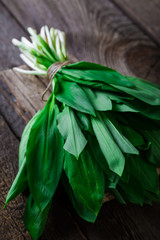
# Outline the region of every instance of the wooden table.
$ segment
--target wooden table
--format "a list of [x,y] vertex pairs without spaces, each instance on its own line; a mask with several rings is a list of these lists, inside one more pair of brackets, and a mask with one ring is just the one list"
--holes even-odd
[[[0,240],[14,240],[31,239],[24,227],[23,222],[23,214],[26,197],[22,195],[8,205],[5,210],[2,209],[6,195],[17,172],[18,168],[18,148],[21,135],[25,125],[38,109],[44,107],[40,97],[47,83],[45,79],[25,76],[16,73],[12,70],[6,70],[22,64],[19,55],[19,51],[10,43],[13,37],[27,36],[26,27],[31,26],[38,30],[42,25],[46,24],[65,31],[67,38],[67,50],[79,59],[95,62],[114,68],[124,74],[138,76],[159,83],[160,67],[160,0],[154,0],[151,1],[143,0],[57,0],[0,0],[0,115],[0,225]],[[80,219],[75,212],[68,200],[61,186],[60,186],[54,199],[53,206],[48,219],[44,233],[40,240],[121,240],[160,240],[160,204],[155,203],[151,206],[145,205],[141,207],[131,204],[125,206],[120,204],[115,200],[105,203],[102,208],[95,224],[88,223]]]

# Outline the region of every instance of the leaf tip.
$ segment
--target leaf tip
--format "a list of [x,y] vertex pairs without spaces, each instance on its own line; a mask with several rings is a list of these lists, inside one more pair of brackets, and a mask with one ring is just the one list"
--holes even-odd
[[8,202],[6,201],[3,207],[3,209],[5,209]]

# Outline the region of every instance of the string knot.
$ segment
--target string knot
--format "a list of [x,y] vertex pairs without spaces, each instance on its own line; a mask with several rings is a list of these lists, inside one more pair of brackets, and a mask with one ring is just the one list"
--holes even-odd
[[52,85],[52,81],[56,74],[62,67],[72,63],[70,60],[68,60],[64,62],[58,62],[54,63],[48,68],[47,72],[47,76],[49,80],[49,83],[47,87],[43,93],[42,96],[42,101],[46,101],[44,102],[48,101],[44,99],[44,97],[47,92],[51,86]]

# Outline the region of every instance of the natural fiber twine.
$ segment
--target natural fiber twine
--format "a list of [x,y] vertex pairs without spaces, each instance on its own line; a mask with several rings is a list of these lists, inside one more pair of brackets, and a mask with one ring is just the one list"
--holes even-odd
[[67,54],[69,60],[67,60],[63,62],[58,62],[54,63],[48,68],[47,72],[47,76],[49,80],[49,83],[46,89],[45,90],[42,95],[42,100],[46,102],[47,100],[44,99],[45,94],[47,93],[52,84],[52,81],[58,71],[64,66],[74,63],[78,62],[78,59],[72,55],[68,53]]
[[49,83],[47,87],[43,93],[42,96],[42,100],[44,101],[48,101],[44,99],[45,94],[47,93],[52,84],[52,81],[56,74],[62,67],[67,65],[72,63],[71,62],[71,61],[68,60],[64,62],[58,62],[54,63],[48,68],[47,72],[47,76],[49,80]]

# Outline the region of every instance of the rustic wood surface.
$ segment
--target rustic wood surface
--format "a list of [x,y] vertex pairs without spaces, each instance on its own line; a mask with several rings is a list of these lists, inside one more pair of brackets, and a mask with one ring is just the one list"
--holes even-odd
[[16,36],[20,38],[23,35],[25,35],[25,33],[18,23],[17,22],[15,18],[11,15],[9,11],[2,5],[1,0],[0,2],[0,46],[0,71],[5,69],[10,68],[14,66],[19,66],[17,65],[22,64],[22,62],[19,57],[18,51],[11,43],[12,38]]
[[[34,27],[38,30],[43,25],[53,26],[62,30],[65,31],[67,38],[67,50],[80,60],[87,60],[100,63],[112,67],[125,74],[136,75],[154,81],[158,81],[159,74],[157,69],[155,68],[160,57],[160,49],[144,31],[130,18],[124,14],[124,11],[108,0],[53,0],[39,0],[37,5],[36,1],[30,0],[27,1],[23,0],[1,0],[5,7],[14,15],[17,22],[24,30],[29,26]],[[144,3],[147,12],[147,5],[145,0],[139,0]],[[135,9],[138,8],[138,2],[135,6]],[[152,27],[152,21],[150,21],[150,27]],[[154,16],[154,7],[153,9],[153,13],[150,14]],[[159,25],[158,20],[156,25]]]
[[[152,1],[106,0],[41,0],[37,1],[29,0],[0,0],[0,24],[1,28],[0,37],[0,70],[7,69],[22,63],[18,56],[18,50],[10,43],[13,37],[18,38],[27,34],[25,29],[29,26],[34,27],[38,30],[44,24],[58,28],[66,32],[67,38],[67,47],[68,51],[81,60],[87,60],[103,64],[114,68],[124,74],[133,75],[145,78],[154,82],[160,83],[159,77],[160,71],[160,49],[159,45],[160,25],[160,2],[157,0]],[[7,192],[17,172],[18,167],[18,148],[20,137],[25,125],[38,109],[42,108],[44,104],[41,100],[41,95],[47,83],[46,79],[21,75],[12,70],[0,71],[0,113],[3,117],[0,117],[0,172],[1,176],[0,185],[0,240],[31,239],[24,228],[23,221],[23,213],[25,202],[25,198],[23,194],[7,206],[5,210],[2,209]],[[95,224],[87,223],[79,218],[68,200],[61,186],[57,192],[46,226],[45,231],[41,239],[44,240],[74,240],[118,240],[122,239],[127,240],[160,240],[160,230],[159,226],[160,218],[160,204],[153,204],[153,206],[147,206],[141,207],[130,204],[123,206],[115,200],[104,204],[102,208]]]
[[155,0],[149,1],[141,0],[139,1],[135,0],[129,1],[131,0],[113,0],[113,2],[117,4],[117,6],[121,9],[131,18],[142,28],[142,31],[145,31],[152,39],[154,41],[158,44],[160,44],[160,31],[159,27],[160,19],[160,4],[159,0]]

